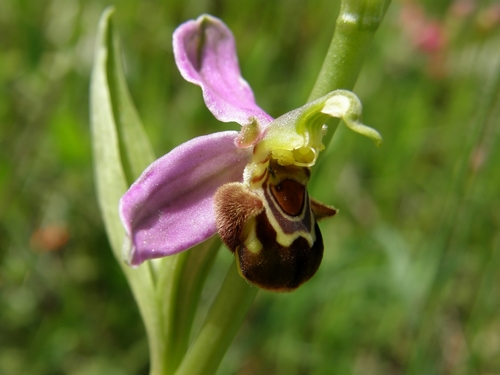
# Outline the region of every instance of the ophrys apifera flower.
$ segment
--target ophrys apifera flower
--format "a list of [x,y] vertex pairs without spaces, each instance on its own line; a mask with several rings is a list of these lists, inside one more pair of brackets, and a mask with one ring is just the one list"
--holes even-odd
[[204,14],[196,20],[184,23],[174,33],[173,40],[175,59],[182,76],[188,81],[200,86],[207,107],[219,121],[236,122],[242,126],[240,132],[228,131],[202,136],[184,143],[150,165],[122,198],[120,204],[121,218],[132,244],[129,261],[134,266],[146,260],[175,254],[184,251],[218,233],[222,240],[235,255],[240,274],[250,282],[265,289],[290,292],[312,277],[320,265],[324,246],[317,220],[335,215],[336,209],[311,199],[306,189],[311,170],[324,146],[321,140],[327,128],[323,125],[329,117],[340,117],[352,129],[380,142],[380,134],[360,123],[361,105],[355,94],[344,90],[337,90],[317,100],[274,119],[257,105],[251,88],[241,76],[232,33],[222,21]]

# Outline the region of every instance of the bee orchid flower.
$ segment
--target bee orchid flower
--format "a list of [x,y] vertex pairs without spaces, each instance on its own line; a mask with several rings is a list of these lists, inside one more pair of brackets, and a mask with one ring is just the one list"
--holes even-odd
[[360,123],[361,105],[357,97],[349,91],[337,90],[317,100],[274,119],[256,104],[252,90],[240,73],[234,38],[228,27],[220,20],[207,14],[178,26],[173,36],[175,60],[182,76],[188,81],[201,87],[206,106],[219,121],[241,124],[241,131],[225,131],[198,137],[184,143],[151,164],[120,200],[120,215],[131,244],[128,262],[135,267],[146,260],[175,254],[186,250],[218,233],[230,251],[234,253],[240,274],[251,283],[265,289],[276,291],[291,291],[312,277],[319,267],[323,254],[323,242],[317,221],[336,214],[336,209],[311,199],[306,187],[310,177],[310,169],[316,162],[319,152],[324,149],[322,138],[326,130],[324,123],[330,117],[342,118],[347,126],[379,143],[381,139],[378,132]]

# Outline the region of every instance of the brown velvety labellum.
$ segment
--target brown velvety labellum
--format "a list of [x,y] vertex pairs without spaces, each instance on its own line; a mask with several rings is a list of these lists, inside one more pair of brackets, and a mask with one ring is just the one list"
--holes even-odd
[[254,216],[263,211],[263,205],[259,197],[252,193],[241,183],[229,183],[220,187],[216,192],[214,196],[214,204],[217,230],[222,240],[227,246],[233,252],[240,243],[244,241],[242,237],[242,232],[245,224],[250,217]]
[[288,292],[292,291],[311,278],[316,272],[320,265],[323,255],[323,242],[319,227],[315,224],[316,241],[311,248],[308,243],[303,237],[299,237],[288,247],[281,246],[276,240],[276,232],[263,212],[256,217],[256,234],[263,247],[258,253],[251,252],[242,245],[235,250],[241,274],[250,282],[264,289],[280,292]]
[[275,185],[271,185],[271,191],[273,196],[283,211],[287,214],[292,216],[296,216],[300,214],[302,210],[304,202],[305,192],[305,186],[296,181],[290,179],[286,179]]

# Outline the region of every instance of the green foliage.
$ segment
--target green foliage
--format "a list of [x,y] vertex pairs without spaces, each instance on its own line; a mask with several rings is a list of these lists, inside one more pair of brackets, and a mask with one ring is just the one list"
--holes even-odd
[[[451,6],[428,11],[447,30],[447,47],[431,53],[415,47],[401,20],[402,4],[395,2],[375,38],[354,91],[363,100],[363,122],[379,130],[385,139],[381,149],[340,126],[313,177],[310,194],[341,209],[338,216],[321,224],[326,246],[324,260],[316,277],[292,294],[260,293],[240,333],[221,366],[218,374],[459,374],[500,372],[500,235],[500,176],[496,162],[500,158],[499,110],[500,34],[489,3],[464,16]],[[88,101],[90,72],[98,17],[107,5],[116,5],[115,28],[120,37],[130,92],[157,156],[193,136],[235,127],[231,124],[220,124],[207,112],[197,88],[183,81],[174,66],[170,34],[179,23],[205,12],[221,17],[235,33],[243,74],[252,86],[259,104],[275,116],[303,104],[312,88],[330,41],[339,4],[328,0],[296,1],[149,1],[53,0],[0,2],[0,43],[0,309],[0,374],[147,374],[149,365],[147,343],[138,310],[121,271],[111,253],[97,205],[91,159]],[[213,287],[201,295],[202,311],[195,319],[194,336],[231,260],[230,252],[220,251],[207,284]],[[131,166],[126,176],[136,174]]]

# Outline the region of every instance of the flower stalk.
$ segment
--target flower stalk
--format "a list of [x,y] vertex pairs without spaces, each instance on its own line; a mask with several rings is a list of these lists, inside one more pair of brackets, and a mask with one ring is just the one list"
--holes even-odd
[[307,101],[314,100],[334,90],[341,89],[352,90],[356,81],[375,34],[392,0],[342,0],[340,12],[336,22],[334,34],[319,74],[313,89]]
[[[340,12],[336,21],[336,25],[333,37],[314,86],[308,98],[309,102],[315,100],[331,91],[341,89],[352,90],[355,84],[364,61],[376,32],[381,23],[390,4],[391,0],[342,0]],[[329,132],[325,135],[324,143],[327,148],[340,121],[335,119],[329,121]]]
[[201,329],[195,341],[187,353],[175,375],[192,375],[215,374],[219,365],[240,327],[244,319],[258,292],[258,288],[250,285],[240,276],[234,264],[231,264],[220,290],[212,304]]

